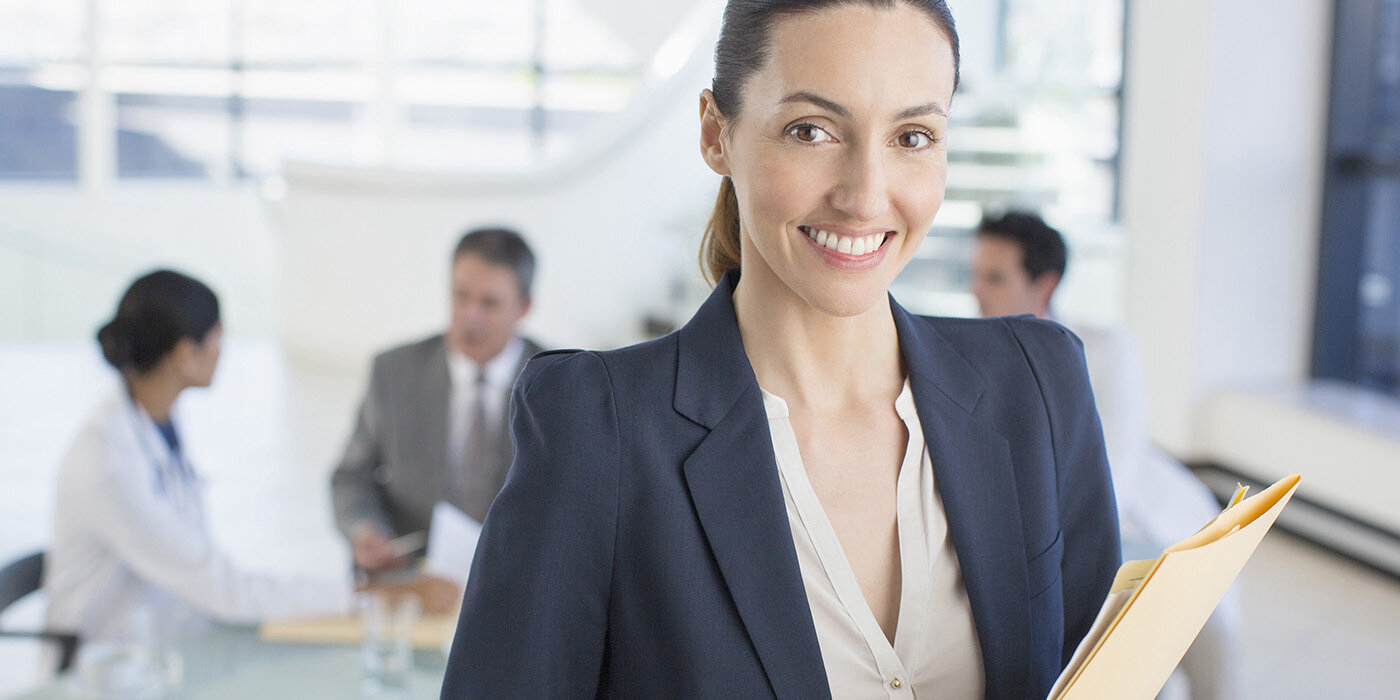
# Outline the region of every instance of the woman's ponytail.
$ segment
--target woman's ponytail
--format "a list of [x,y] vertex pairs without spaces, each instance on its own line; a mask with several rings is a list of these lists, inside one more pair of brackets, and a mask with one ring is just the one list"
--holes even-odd
[[134,358],[132,331],[125,319],[118,317],[103,326],[97,333],[97,337],[103,356],[111,366],[120,370],[132,366]]
[[700,261],[703,274],[711,285],[717,284],[726,271],[740,268],[741,251],[739,214],[737,198],[732,180],[727,176],[722,178],[715,205],[701,242]]

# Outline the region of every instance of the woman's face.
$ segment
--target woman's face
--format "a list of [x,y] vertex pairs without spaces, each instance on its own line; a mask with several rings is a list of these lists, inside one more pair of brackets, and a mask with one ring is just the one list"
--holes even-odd
[[203,340],[198,342],[188,339],[182,340],[181,343],[189,343],[189,350],[183,357],[181,368],[187,382],[192,386],[207,387],[211,384],[221,354],[222,326],[218,322],[207,332]]
[[954,84],[953,49],[925,13],[901,4],[886,10],[852,4],[779,19],[773,29],[769,62],[744,85],[740,117],[725,124],[708,91],[702,97],[702,150],[712,169],[733,179],[740,210],[743,278],[776,279],[812,307],[841,317],[859,314],[883,299],[891,282],[917,250],[943,200],[947,161],[945,136]]

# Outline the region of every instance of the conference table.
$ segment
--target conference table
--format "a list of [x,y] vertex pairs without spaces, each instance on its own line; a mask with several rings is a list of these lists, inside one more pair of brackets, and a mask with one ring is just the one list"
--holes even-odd
[[[390,684],[369,679],[362,667],[359,646],[269,642],[260,640],[256,628],[225,627],[175,641],[172,645],[182,658],[183,682],[162,697],[169,700],[328,699],[382,698],[397,700],[438,699],[447,662],[441,650],[415,650],[413,664],[403,678]],[[71,672],[13,700],[87,700],[94,697]]]

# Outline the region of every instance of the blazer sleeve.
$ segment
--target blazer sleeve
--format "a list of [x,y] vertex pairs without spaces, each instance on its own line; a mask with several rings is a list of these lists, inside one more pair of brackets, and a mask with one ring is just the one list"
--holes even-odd
[[1049,419],[1055,464],[1059,521],[1064,544],[1061,565],[1063,583],[1064,637],[1062,665],[1068,660],[1088,630],[1109,591],[1121,559],[1116,505],[1101,426],[1089,383],[1082,343],[1073,333],[1053,322],[1030,319],[1007,319],[1021,343],[1039,385]]
[[334,470],[331,481],[332,499],[337,526],[348,540],[351,536],[356,525],[366,521],[378,524],[385,532],[396,534],[384,510],[382,488],[375,478],[375,471],[382,463],[382,419],[385,410],[383,392],[384,373],[381,358],[375,360],[368,389],[357,413],[353,432],[340,461]]
[[597,695],[604,652],[615,541],[618,495],[619,432],[611,382],[602,359],[594,353],[547,353],[530,361],[516,385],[511,406],[515,458],[504,487],[489,512],[476,551],[442,689],[441,698],[591,698]]

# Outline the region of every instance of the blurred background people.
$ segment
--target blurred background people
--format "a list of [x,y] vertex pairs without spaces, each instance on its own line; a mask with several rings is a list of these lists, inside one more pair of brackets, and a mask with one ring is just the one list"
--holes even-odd
[[220,358],[222,331],[218,298],[205,284],[175,271],[159,270],[136,279],[122,298],[115,317],[97,333],[105,359],[123,375],[119,390],[100,405],[76,437],[60,468],[51,546],[48,552],[45,586],[49,596],[48,621],[50,628],[76,631],[84,643],[106,639],[140,639],[155,634],[174,634],[212,622],[251,623],[270,618],[349,614],[353,589],[350,578],[318,580],[277,579],[240,571],[211,541],[205,518],[200,480],[184,453],[176,419],[176,400],[188,387],[209,387]]
[[428,530],[435,505],[444,500],[481,522],[504,481],[513,455],[507,426],[508,394],[525,362],[542,348],[518,334],[518,325],[530,309],[536,258],[522,237],[508,228],[475,229],[461,238],[453,254],[451,269],[451,313],[447,332],[384,352],[375,358],[368,388],[357,415],[353,433],[331,481],[337,525],[351,543],[355,565],[372,572],[404,566],[405,552],[391,543],[396,537]]
[[[1217,514],[1219,505],[1207,487],[1184,466],[1152,445],[1147,432],[1147,394],[1140,356],[1131,336],[1124,329],[1076,323],[1067,324],[1082,340],[1091,383],[1103,429],[1118,506],[1125,560],[1155,558],[1164,548],[1192,534]],[[1053,320],[1052,300],[1067,268],[1068,250],[1061,234],[1033,212],[1013,211],[985,213],[977,228],[971,287],[983,317],[1027,314]],[[1238,602],[1229,593],[1181,663],[1190,683],[1192,699],[1238,698],[1234,665],[1238,631]]]

